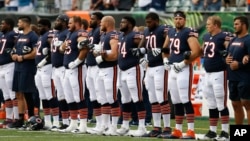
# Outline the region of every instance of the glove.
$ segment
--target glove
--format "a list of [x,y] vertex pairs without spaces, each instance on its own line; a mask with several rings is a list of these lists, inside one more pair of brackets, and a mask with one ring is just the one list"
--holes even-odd
[[221,56],[225,58],[228,54],[227,50],[223,50],[219,52]]
[[185,61],[183,61],[179,63],[173,63],[173,68],[176,73],[178,73],[182,71],[182,69],[187,65],[183,62]]
[[62,41],[56,40],[58,41],[54,41],[53,45],[56,47],[60,47],[62,45],[63,41]]
[[168,58],[164,58],[163,61],[164,66],[165,70],[170,70],[171,68],[171,66],[170,66]]
[[23,46],[22,52],[23,54],[27,54],[31,52],[32,50],[32,48],[28,46]]
[[100,53],[102,49],[100,45],[98,44],[94,44],[93,53],[96,54],[100,54]]
[[90,49],[93,49],[95,45],[93,44],[89,44],[86,46]]
[[42,49],[43,56],[44,55],[48,55],[49,49],[46,47]]
[[139,62],[143,69],[146,70],[148,62],[149,61],[145,58],[141,58]]
[[152,48],[152,52],[153,56],[157,56],[161,53],[161,49],[159,48]]
[[183,55],[184,59],[188,60],[189,59],[191,55],[191,51],[185,51]]
[[104,61],[101,55],[99,57],[98,55],[95,59],[97,63],[98,64],[99,64]]
[[6,48],[5,47],[4,52],[8,54],[13,54],[13,49],[11,48]]
[[84,48],[84,47],[88,47],[89,42],[90,44],[89,38],[88,40],[87,38],[83,40],[79,42],[78,42],[77,46],[79,50],[80,48],[80,50]]
[[76,68],[79,64],[83,62],[83,60],[81,60],[78,58],[68,64],[68,68],[71,69]]
[[38,63],[37,68],[40,68],[44,66],[47,62],[46,58],[43,59],[43,60]]
[[132,52],[133,56],[135,56],[140,57],[138,56],[142,55],[146,53],[146,49],[144,48],[131,48],[130,51]]

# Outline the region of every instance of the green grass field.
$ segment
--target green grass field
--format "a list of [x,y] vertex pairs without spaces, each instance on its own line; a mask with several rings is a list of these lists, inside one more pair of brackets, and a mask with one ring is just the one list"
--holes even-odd
[[[4,129],[0,129],[0,141],[137,141],[146,140],[144,141],[151,140],[161,140],[163,139],[151,138],[140,138],[124,136],[102,136],[86,134],[80,134],[62,133],[46,131],[24,131],[18,130]],[[209,127],[209,121],[207,117],[197,117],[195,121],[195,130],[196,134],[204,134],[208,131]],[[183,131],[185,132],[187,128],[186,127],[186,123],[184,123],[183,126]],[[175,123],[173,119],[171,121],[171,127],[174,127]],[[138,126],[131,126],[131,129],[135,130]],[[218,135],[220,132],[221,127],[219,125],[218,127]],[[89,128],[90,127],[94,126],[94,124],[88,124]],[[147,127],[148,131],[152,129],[152,127]],[[233,120],[230,120],[230,123],[233,124]],[[176,139],[173,141],[182,141],[180,140],[176,140]],[[168,139],[166,140],[170,141],[172,140]]]

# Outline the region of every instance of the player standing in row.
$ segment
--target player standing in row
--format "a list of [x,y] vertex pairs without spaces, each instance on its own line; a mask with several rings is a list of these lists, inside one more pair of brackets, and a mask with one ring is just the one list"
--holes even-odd
[[[37,88],[39,92],[39,97],[42,102],[44,117],[44,121],[45,123],[44,128],[48,130],[59,127],[59,108],[54,85],[52,79],[52,68],[51,59],[50,46],[53,35],[53,33],[51,29],[51,22],[47,19],[40,19],[38,22],[38,32],[40,37],[39,38],[37,44],[37,50],[35,59],[37,66],[37,72],[35,76],[35,81]],[[53,123],[52,125],[51,118],[51,113],[53,116]]]
[[[166,69],[170,69],[169,71],[168,86],[170,91],[172,103],[174,104],[175,110],[175,119],[176,123],[175,128],[171,135],[165,138],[172,138],[195,139],[194,124],[194,110],[191,101],[191,92],[193,73],[192,61],[201,55],[201,49],[198,40],[198,33],[192,29],[185,26],[186,20],[186,16],[184,12],[180,11],[176,11],[174,14],[174,20],[175,28],[173,28],[168,31],[168,35],[164,44],[165,51],[163,55],[164,57],[164,64]],[[185,114],[187,121],[188,129],[184,137],[182,134],[182,126]],[[169,60],[167,57],[169,54]]]
[[140,136],[144,135],[147,131],[145,127],[145,116],[146,112],[144,106],[142,94],[142,89],[143,91],[142,85],[143,71],[139,64],[140,54],[142,52],[146,53],[146,48],[138,48],[138,44],[140,43],[142,37],[139,32],[134,32],[133,30],[136,24],[135,18],[130,17],[123,17],[120,24],[120,31],[122,32],[119,36],[119,55],[118,57],[119,73],[117,85],[120,90],[121,94],[123,121],[121,128],[117,130],[117,134],[124,135],[129,132],[129,122],[131,115],[132,102],[135,103],[136,108],[138,116],[139,122],[138,130],[133,133],[132,136]]
[[0,89],[2,90],[6,108],[5,107],[6,114],[6,118],[3,123],[4,126],[9,126],[7,125],[13,122],[13,120],[11,119],[17,120],[19,119],[18,106],[18,101],[17,101],[15,92],[12,91],[13,76],[14,70],[14,63],[10,56],[15,45],[16,39],[18,35],[13,29],[15,24],[14,20],[9,18],[6,18],[1,21],[1,30],[2,34],[0,36]]
[[[111,16],[106,16],[102,18],[100,26],[100,30],[103,32],[100,38],[100,43],[94,50],[96,58],[95,58],[97,63],[99,67],[99,70],[97,84],[99,91],[103,93],[97,97],[98,102],[101,103],[102,119],[102,126],[99,131],[99,134],[102,133],[106,135],[118,135],[117,131],[116,133],[117,128],[117,124],[120,112],[119,104],[117,98],[117,69],[118,47],[118,35],[116,31],[115,30],[115,21],[113,17]],[[112,123],[110,123],[110,114],[111,116]],[[107,132],[104,130],[108,128]]]
[[[234,19],[234,26],[236,37],[231,40],[227,49],[228,53],[228,55],[226,58],[228,76],[227,78],[229,81],[228,86],[229,84],[229,97],[232,103],[233,108],[234,112],[234,118],[235,124],[240,125],[244,124],[244,119],[245,115],[244,111],[245,109],[247,118],[247,123],[250,124],[250,98],[249,94],[250,90],[250,71],[249,56],[250,52],[249,48],[250,44],[250,35],[248,31],[249,29],[249,25],[248,18],[244,16],[239,16]],[[244,61],[243,59],[244,56]]]
[[217,136],[217,125],[220,117],[221,120],[222,134],[227,133],[228,135],[229,125],[229,111],[227,105],[227,89],[226,70],[226,66],[225,59],[223,56],[222,52],[225,51],[231,38],[232,38],[232,34],[225,32],[221,31],[221,21],[220,17],[216,16],[208,17],[206,24],[207,31],[208,33],[203,36],[203,49],[204,59],[205,77],[204,81],[203,90],[204,97],[207,101],[207,105],[209,110],[209,125],[210,123],[209,131],[205,135],[203,140],[215,139]]
[[[164,25],[160,25],[160,21],[159,16],[155,13],[149,13],[146,17],[146,26],[148,27],[144,32],[144,39],[140,45],[140,47],[146,47],[147,49],[148,67],[146,71],[145,82],[146,89],[148,90],[149,100],[151,104],[152,108],[152,114],[154,127],[152,131],[144,135],[144,137],[159,137],[161,138],[171,133],[170,120],[170,106],[168,100],[168,88],[167,83],[168,75],[168,71],[164,69],[162,56],[161,52],[165,39],[167,32],[170,27]],[[161,128],[161,116],[163,119],[163,124],[164,129]]]
[[[87,53],[88,50],[84,49],[80,50],[78,48],[78,37],[84,34],[81,27],[81,18],[78,16],[74,16],[69,19],[69,21],[68,26],[70,31],[65,41],[61,47],[60,46],[60,51],[65,53],[64,54],[63,66],[66,68],[63,83],[63,88],[65,93],[65,97],[69,107],[70,113],[70,118],[71,118],[69,127],[65,128],[67,129],[62,130],[62,132],[85,133],[87,129],[87,108],[86,103],[84,99],[85,84],[86,70],[86,66],[84,65],[83,64],[86,57]],[[78,112],[80,116],[80,123],[78,128],[78,126]]]
[[15,63],[14,72],[13,83],[12,90],[16,92],[16,97],[18,100],[19,116],[19,120],[15,121],[12,125],[12,127],[17,128],[22,126],[24,122],[25,105],[27,102],[28,111],[28,115],[29,117],[34,116],[34,109],[33,94],[37,91],[34,78],[36,71],[35,57],[36,55],[36,45],[38,38],[37,34],[33,31],[31,29],[31,18],[27,16],[23,16],[18,18],[18,29],[22,31],[24,33],[19,34],[16,44],[15,49],[14,47],[15,51],[12,55],[12,59]]
[[69,114],[68,105],[65,99],[65,93],[63,89],[63,77],[65,73],[65,68],[63,65],[63,58],[64,54],[59,51],[60,46],[62,45],[66,38],[68,33],[69,33],[68,29],[68,25],[69,17],[66,15],[59,15],[56,20],[55,22],[54,29],[55,29],[54,34],[51,45],[51,61],[53,69],[52,73],[52,77],[55,87],[57,93],[57,97],[59,102],[59,105],[62,117],[62,124],[58,129],[54,128],[50,130],[54,131],[66,129],[69,125]]
[[[98,67],[96,62],[95,57],[93,54],[93,51],[89,51],[89,52],[86,59],[87,69],[86,84],[89,90],[90,96],[90,100],[93,107],[93,110],[96,121],[96,126],[88,132],[94,134],[95,132],[96,131],[100,129],[102,120],[101,117],[101,105],[97,99],[101,93],[100,92],[97,85],[97,80],[99,71],[99,67]],[[90,28],[92,28],[92,29],[89,33],[88,38],[90,42],[90,44],[98,45],[100,41],[100,25],[101,21],[104,16],[101,12],[95,12],[91,14],[90,24]]]

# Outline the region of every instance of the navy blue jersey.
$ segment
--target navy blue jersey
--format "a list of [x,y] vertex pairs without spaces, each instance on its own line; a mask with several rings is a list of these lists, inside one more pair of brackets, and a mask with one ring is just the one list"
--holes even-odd
[[[111,50],[110,41],[111,39],[115,39],[118,40],[118,35],[116,31],[110,31],[112,32],[104,33],[102,34],[100,38],[100,40],[101,46],[103,50]],[[104,68],[116,66],[117,64],[117,60],[115,61],[108,61],[104,60],[104,61],[97,65],[101,68]]]
[[66,45],[67,45],[66,49],[64,53],[64,57],[63,62],[64,67],[68,69],[68,64],[73,61],[77,58],[79,54],[79,50],[77,46],[78,43],[77,40],[80,34],[82,34],[82,30],[76,30],[78,31],[70,32],[69,33],[67,36],[66,41]]
[[[50,38],[52,33],[53,32],[49,31],[39,37],[37,44],[37,50],[35,60],[36,64],[40,63],[42,59],[43,60],[47,55],[50,55],[50,43],[48,42],[48,38]],[[48,54],[43,54],[43,50],[46,49],[48,50]],[[50,64],[51,62],[51,60],[49,59],[46,64]]]
[[[98,27],[90,31],[88,37],[89,35],[89,39],[91,42],[91,44],[99,44],[100,40],[100,27]],[[88,66],[93,66],[97,65],[96,60],[95,62],[95,58],[92,51],[89,51],[87,55],[87,60],[86,62]]]
[[[250,36],[249,34],[241,38],[238,38],[236,37],[232,39],[227,49],[228,50],[228,54],[232,56],[234,61],[235,60],[237,61],[240,63],[241,63],[244,56],[246,55],[250,55]],[[229,64],[227,70],[228,74],[227,76],[228,80],[237,81],[241,81],[250,82],[250,63],[247,64],[247,65],[236,70],[231,70]]]
[[68,29],[66,29],[62,31],[54,31],[54,35],[52,40],[51,49],[51,60],[52,66],[58,68],[56,67],[60,67],[63,66],[63,62],[64,54],[59,51],[59,45],[58,47],[54,46],[54,42],[59,41],[60,41],[64,42],[66,38],[68,33],[69,33]]
[[[23,51],[22,51],[24,46],[27,46],[33,49],[36,45],[38,40],[38,35],[33,31],[28,32],[30,33],[23,35],[25,34],[19,34],[19,36],[18,36],[15,48],[16,50],[16,54],[20,55],[24,55]],[[26,71],[35,73],[36,72],[36,68],[35,59],[28,59],[21,62],[15,62],[15,71]]]
[[[4,34],[0,35],[0,65],[2,65],[12,62],[12,59],[9,52],[11,50],[12,50],[15,45],[15,42],[18,35],[18,33],[14,31],[9,31],[11,32],[8,32]],[[7,51],[8,49],[9,51]]]
[[184,60],[184,58],[183,54],[185,51],[189,51],[191,50],[189,46],[187,41],[189,37],[198,37],[198,33],[194,30],[190,28],[186,27],[184,27],[184,28],[177,32],[176,28],[171,28],[168,32],[168,37],[170,41],[168,45],[168,46],[170,50],[169,62],[172,63],[176,62],[180,62]]
[[139,57],[133,55],[131,51],[129,51],[133,48],[137,48],[138,46],[139,45],[134,42],[135,37],[136,38],[141,38],[141,37],[140,33],[132,31],[126,35],[125,36],[122,32],[119,36],[119,47],[118,64],[120,69],[122,70],[126,70],[139,64]]
[[226,69],[226,65],[224,57],[219,53],[227,48],[224,46],[225,41],[229,41],[231,38],[232,36],[233,35],[227,32],[221,32],[217,34],[213,36],[212,35],[208,33],[203,36],[204,50],[204,67],[207,73],[208,72],[216,72],[223,71]]
[[145,46],[148,50],[147,56],[148,58],[148,66],[151,67],[162,65],[163,65],[163,61],[162,56],[161,54],[157,56],[153,56],[152,52],[152,48],[162,48],[165,40],[166,34],[169,28],[169,26],[161,25],[157,27],[152,31],[149,31],[148,27],[144,32],[145,42]]

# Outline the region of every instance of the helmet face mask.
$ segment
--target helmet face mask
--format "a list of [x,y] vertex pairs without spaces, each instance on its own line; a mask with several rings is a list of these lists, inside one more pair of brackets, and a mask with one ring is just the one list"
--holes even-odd
[[43,129],[44,125],[44,123],[43,119],[40,118],[40,116],[33,116],[29,118],[26,124],[27,128],[29,128],[31,130],[39,130]]

